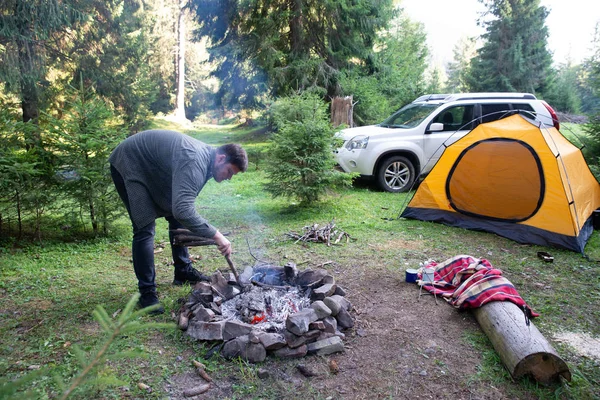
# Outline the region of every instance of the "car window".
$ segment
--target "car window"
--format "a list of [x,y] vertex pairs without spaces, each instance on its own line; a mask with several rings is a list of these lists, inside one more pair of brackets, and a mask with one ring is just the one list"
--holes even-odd
[[379,126],[394,128],[412,128],[418,125],[437,108],[439,107],[439,104],[410,104],[404,107],[382,122]]
[[443,131],[470,130],[473,128],[473,115],[474,105],[460,105],[462,106],[449,107],[436,116],[432,122],[436,122],[443,123],[444,126]]
[[503,118],[512,114],[511,109],[511,105],[507,103],[500,103],[496,104],[481,104],[481,113],[482,117],[481,122],[484,123],[495,121],[499,119]]

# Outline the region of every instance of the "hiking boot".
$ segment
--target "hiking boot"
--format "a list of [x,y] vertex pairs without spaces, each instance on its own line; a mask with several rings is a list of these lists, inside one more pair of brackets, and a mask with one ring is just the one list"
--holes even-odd
[[182,285],[186,283],[195,283],[201,281],[205,281],[209,282],[211,278],[201,273],[193,267],[190,267],[184,270],[175,270],[173,285]]
[[165,310],[163,306],[159,302],[158,297],[156,291],[149,291],[142,293],[138,301],[138,305],[141,310],[145,308],[156,304],[160,305],[157,309],[150,311],[149,314],[154,315],[163,314]]

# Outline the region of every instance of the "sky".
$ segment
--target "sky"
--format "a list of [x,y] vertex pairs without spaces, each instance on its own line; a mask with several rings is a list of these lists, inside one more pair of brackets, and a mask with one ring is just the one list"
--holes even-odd
[[[480,13],[486,9],[476,0],[401,0],[400,4],[412,20],[422,22],[428,35],[428,43],[434,62],[445,63],[452,61],[453,54],[452,50],[462,36],[478,36],[485,31],[475,23]],[[549,31],[548,48],[554,55],[554,63],[564,63],[569,56],[573,63],[579,63],[591,54],[591,46],[595,24],[600,21],[600,0],[541,0],[540,4],[551,10],[545,22]]]

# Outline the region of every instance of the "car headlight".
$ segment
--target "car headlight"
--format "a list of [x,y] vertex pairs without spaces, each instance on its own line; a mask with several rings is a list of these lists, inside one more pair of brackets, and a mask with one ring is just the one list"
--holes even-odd
[[369,137],[364,135],[360,135],[354,137],[347,142],[345,146],[346,150],[364,149],[366,148],[368,143]]

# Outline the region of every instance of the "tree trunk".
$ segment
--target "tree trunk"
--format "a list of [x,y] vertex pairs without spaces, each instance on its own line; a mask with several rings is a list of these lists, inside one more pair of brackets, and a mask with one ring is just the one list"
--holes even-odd
[[185,4],[185,0],[179,0],[179,12],[177,28],[177,51],[176,74],[176,99],[175,118],[183,120],[186,118],[185,111],[185,42],[186,38],[185,31],[185,14],[184,10]]
[[331,106],[331,122],[334,127],[339,126],[343,124],[349,127],[353,127],[353,96],[347,96],[345,97],[336,97],[332,99]]
[[571,374],[567,365],[558,355],[550,344],[533,324],[530,320],[530,326],[526,326],[524,314],[518,306],[511,302],[505,301],[495,301],[473,310],[476,319],[492,343],[494,348],[513,378],[517,379],[527,375],[531,376],[537,381],[546,384],[562,376],[567,380],[571,381]]

